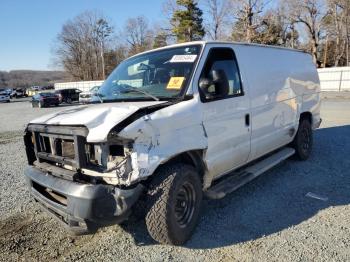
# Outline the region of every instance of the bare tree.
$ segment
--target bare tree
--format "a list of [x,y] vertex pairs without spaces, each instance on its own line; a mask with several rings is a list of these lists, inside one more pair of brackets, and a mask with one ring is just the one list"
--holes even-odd
[[232,23],[231,19],[232,11],[232,1],[224,0],[205,0],[204,4],[206,8],[205,10],[207,14],[208,18],[206,20],[205,25],[208,36],[213,40],[222,40],[228,37],[226,33]]
[[94,26],[93,32],[95,33],[95,37],[93,37],[97,40],[100,50],[101,61],[102,69],[102,79],[105,79],[106,75],[105,70],[105,50],[106,44],[109,39],[107,38],[112,34],[113,30],[113,29],[105,19],[101,18],[97,22]]
[[271,2],[267,0],[232,0],[234,12],[234,16],[237,21],[234,27],[235,32],[233,32],[233,38],[236,33],[239,37],[243,36],[246,42],[253,42],[254,38],[256,34],[256,30],[261,26],[261,15],[269,2]]
[[176,37],[174,33],[173,35],[172,28],[177,25],[175,25],[173,19],[172,21],[172,17],[174,13],[177,9],[177,5],[176,0],[165,0],[162,5],[162,12],[165,19],[164,19],[163,23],[162,30],[167,36],[167,38],[168,42],[172,43],[176,43]]
[[[327,40],[330,39],[330,42],[334,42],[333,46],[334,50],[333,54],[334,58],[334,63],[333,61],[334,66],[338,66],[339,63],[346,53],[348,46],[347,25],[348,15],[346,11],[347,7],[349,4],[349,0],[328,0],[328,4],[329,14],[328,19],[326,19],[327,33]],[[325,54],[327,51],[327,45],[325,48]]]
[[148,20],[143,16],[139,16],[135,18],[129,18],[126,23],[124,31],[125,31],[126,39],[127,42],[130,46],[129,54],[131,55],[150,49],[152,44],[153,33],[150,29],[148,24]]
[[64,24],[60,33],[58,34],[56,44],[54,51],[56,58],[65,70],[71,74],[75,79],[84,80],[95,80],[104,78],[104,54],[108,40],[113,31],[106,19],[100,14],[96,12],[85,12]]
[[128,50],[128,48],[124,45],[120,44],[116,44],[115,48],[111,49],[104,53],[106,65],[105,69],[106,71],[106,75],[109,75],[115,68],[118,65],[124,60],[127,58]]
[[318,60],[318,49],[322,32],[324,29],[323,24],[324,20],[327,15],[327,11],[325,7],[325,4],[323,0],[289,0],[288,4],[289,4],[290,15],[293,20],[297,23],[304,25],[310,39],[309,43],[310,47],[311,54],[313,58],[314,63],[317,64]]
[[282,40],[284,46],[291,48],[298,48],[300,44],[299,39],[300,33],[298,32],[295,19],[291,16],[288,10],[288,1],[287,3],[284,1],[280,1],[278,6],[273,10],[272,10],[278,18],[278,19],[282,25],[283,29]]

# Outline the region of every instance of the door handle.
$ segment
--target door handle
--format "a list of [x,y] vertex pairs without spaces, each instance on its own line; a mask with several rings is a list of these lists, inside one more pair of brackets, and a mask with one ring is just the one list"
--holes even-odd
[[246,114],[245,117],[245,125],[249,127],[250,125],[250,114]]

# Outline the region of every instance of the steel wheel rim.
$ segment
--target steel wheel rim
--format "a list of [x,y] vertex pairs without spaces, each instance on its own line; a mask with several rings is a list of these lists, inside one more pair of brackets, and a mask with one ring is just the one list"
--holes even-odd
[[175,215],[177,222],[178,223],[180,227],[185,227],[191,222],[193,215],[195,207],[196,195],[194,188],[192,184],[188,182],[185,182],[181,187],[177,193],[176,197],[175,210]]
[[311,145],[310,144],[311,140],[310,135],[310,133],[308,129],[304,128],[302,131],[301,135],[302,139],[301,143],[302,149],[306,154],[309,150]]

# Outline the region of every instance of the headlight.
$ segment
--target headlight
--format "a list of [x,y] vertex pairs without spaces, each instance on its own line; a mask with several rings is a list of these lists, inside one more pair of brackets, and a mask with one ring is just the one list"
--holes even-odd
[[116,166],[127,158],[130,154],[131,149],[123,145],[119,145],[115,144],[111,145],[107,143],[101,144],[86,144],[85,149],[86,154],[87,162],[88,163],[102,167],[105,169],[110,169]]

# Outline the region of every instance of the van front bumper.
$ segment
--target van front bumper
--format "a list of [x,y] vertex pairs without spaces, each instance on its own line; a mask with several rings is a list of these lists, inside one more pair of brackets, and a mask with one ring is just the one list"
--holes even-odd
[[83,234],[95,231],[98,225],[102,225],[120,223],[128,218],[133,205],[138,199],[144,188],[141,184],[129,189],[123,189],[117,188],[111,185],[93,184],[84,184],[71,181],[53,176],[39,169],[29,165],[25,171],[25,175],[28,183],[31,194],[38,203],[67,226],[69,230],[76,234]]

